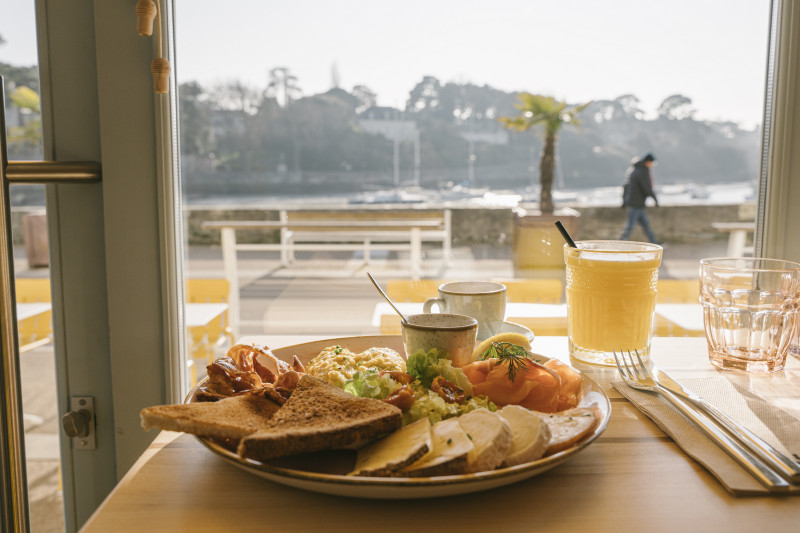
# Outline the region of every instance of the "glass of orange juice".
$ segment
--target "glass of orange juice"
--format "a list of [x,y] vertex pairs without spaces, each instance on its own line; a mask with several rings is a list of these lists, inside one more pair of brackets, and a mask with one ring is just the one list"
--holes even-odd
[[663,249],[659,245],[626,241],[578,241],[576,249],[565,244],[564,253],[566,268],[566,297],[568,313],[568,331],[570,355],[580,361],[602,365],[615,366],[613,350],[637,350],[643,359],[649,357],[656,297],[658,273]]

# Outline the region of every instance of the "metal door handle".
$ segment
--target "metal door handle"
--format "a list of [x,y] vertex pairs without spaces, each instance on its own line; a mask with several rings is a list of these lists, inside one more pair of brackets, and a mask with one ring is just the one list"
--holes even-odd
[[72,438],[88,436],[91,425],[91,415],[87,410],[83,409],[76,412],[72,410],[61,417],[62,428],[67,435]]

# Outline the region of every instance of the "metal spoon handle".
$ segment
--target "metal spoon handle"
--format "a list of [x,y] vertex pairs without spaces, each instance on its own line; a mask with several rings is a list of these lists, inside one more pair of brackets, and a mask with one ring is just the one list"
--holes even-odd
[[379,292],[389,304],[397,313],[401,318],[404,323],[409,323],[405,317],[394,304],[388,296],[382,289],[373,277],[368,271],[367,275],[373,284]]

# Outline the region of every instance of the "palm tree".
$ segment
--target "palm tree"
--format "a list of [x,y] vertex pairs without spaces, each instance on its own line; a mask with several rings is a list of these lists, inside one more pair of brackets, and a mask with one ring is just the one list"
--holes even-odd
[[520,132],[524,132],[540,124],[544,125],[544,145],[539,165],[541,190],[540,195],[540,211],[545,214],[552,214],[554,210],[552,198],[552,189],[555,167],[555,147],[559,130],[566,124],[579,125],[577,115],[591,103],[570,106],[564,101],[558,101],[552,97],[521,92],[517,96],[519,102],[515,105],[520,111],[520,115],[516,117],[502,117],[498,119],[505,127]]

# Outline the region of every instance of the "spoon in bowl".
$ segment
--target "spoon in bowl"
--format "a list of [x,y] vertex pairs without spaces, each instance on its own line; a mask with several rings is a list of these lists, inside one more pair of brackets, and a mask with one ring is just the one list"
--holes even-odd
[[367,275],[373,284],[379,292],[390,305],[398,314],[402,320],[404,324],[409,323],[405,317],[399,310],[384,291],[382,289],[375,280],[371,274],[367,272]]

